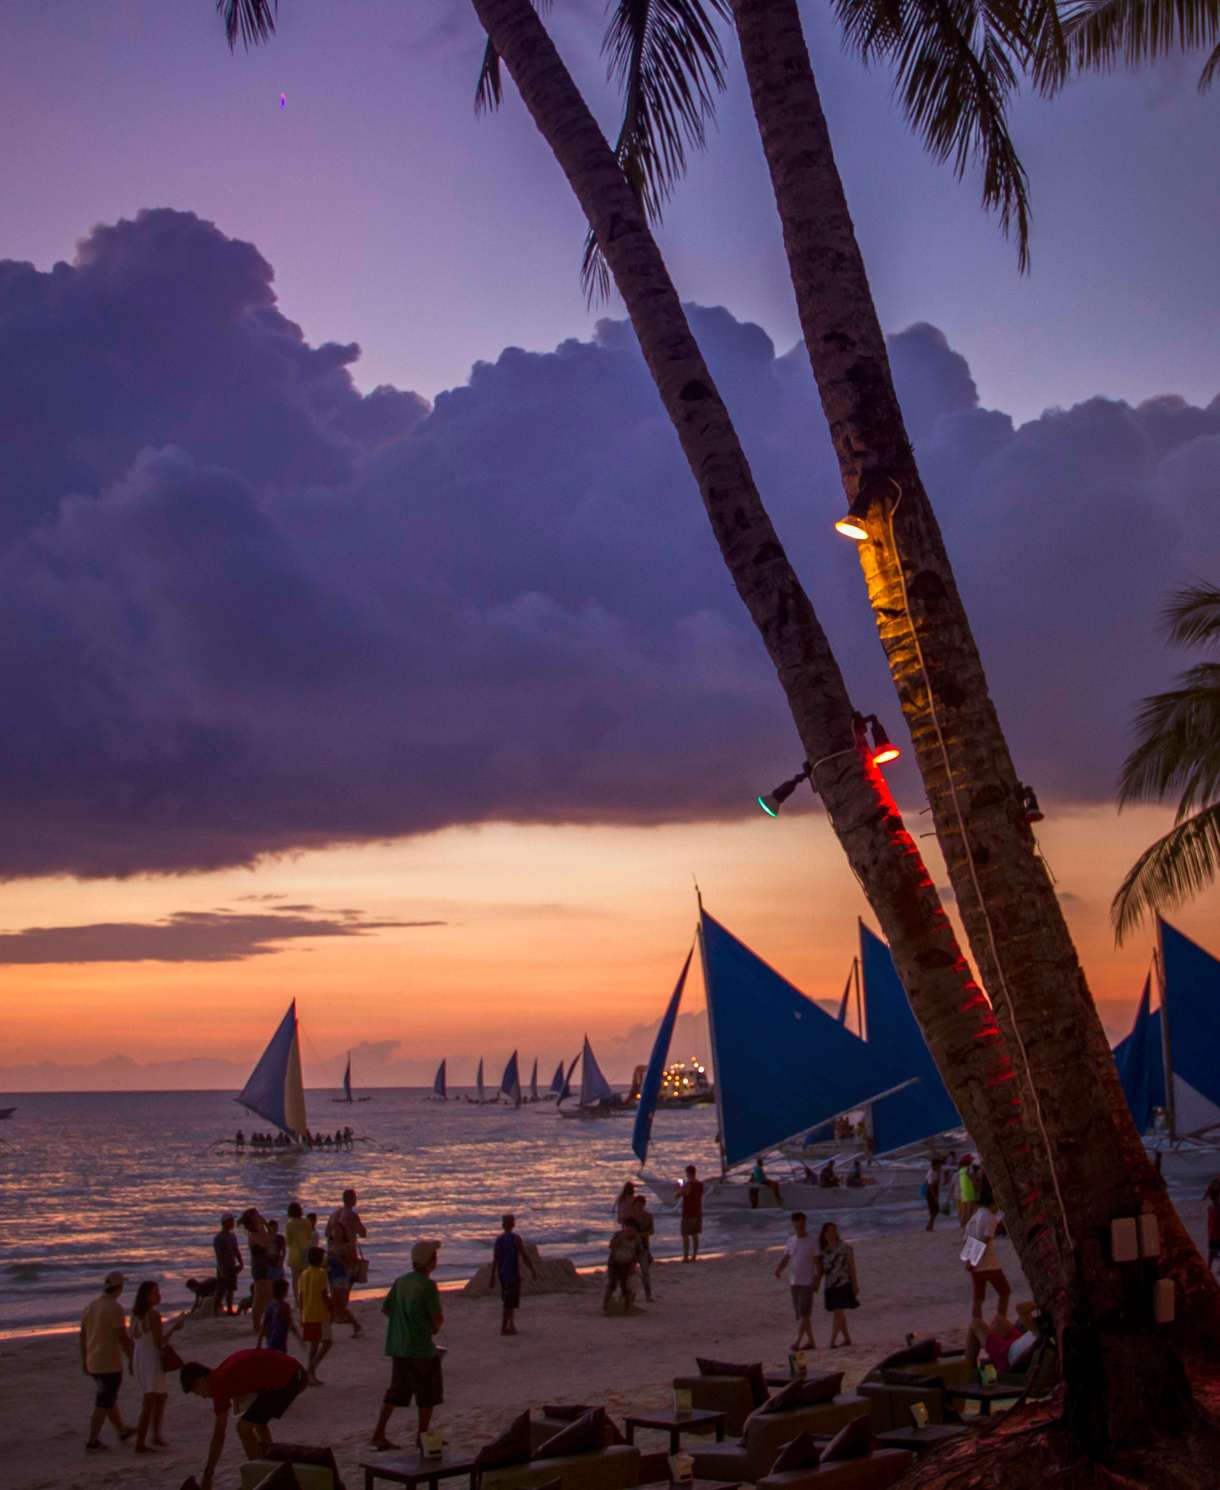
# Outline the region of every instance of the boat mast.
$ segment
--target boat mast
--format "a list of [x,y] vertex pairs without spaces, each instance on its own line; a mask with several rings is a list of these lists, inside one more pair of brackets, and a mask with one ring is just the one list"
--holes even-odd
[[1166,1113],[1171,1141],[1176,1139],[1176,1108],[1169,1023],[1162,940],[1162,920],[1157,916],[1157,944],[1153,952],[1153,967],[1156,975],[1160,999],[1160,1013],[1166,1106]]
[[698,913],[696,936],[699,947],[704,987],[712,1070],[714,1098],[717,1112],[717,1145],[720,1158],[721,1176],[722,1180],[727,1172],[723,1134],[722,1092],[717,1057],[717,1050],[711,994],[703,926],[703,909],[701,895],[696,882],[696,893]]

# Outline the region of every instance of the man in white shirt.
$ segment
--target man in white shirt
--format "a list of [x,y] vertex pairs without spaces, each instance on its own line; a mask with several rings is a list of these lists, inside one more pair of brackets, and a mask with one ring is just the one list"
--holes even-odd
[[791,1216],[794,1234],[788,1241],[776,1270],[776,1278],[780,1277],[791,1262],[790,1290],[798,1329],[797,1339],[791,1347],[793,1351],[805,1348],[816,1349],[811,1322],[812,1301],[816,1285],[819,1252],[815,1239],[807,1234],[807,1219],[805,1213],[798,1211]]

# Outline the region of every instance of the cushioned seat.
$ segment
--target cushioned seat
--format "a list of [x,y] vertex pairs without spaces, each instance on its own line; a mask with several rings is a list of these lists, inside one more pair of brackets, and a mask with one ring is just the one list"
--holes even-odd
[[910,1410],[913,1405],[921,1404],[927,1409],[929,1423],[942,1424],[945,1420],[944,1391],[938,1381],[930,1380],[922,1385],[865,1381],[858,1388],[859,1395],[869,1401],[873,1432],[877,1434],[898,1428],[911,1427],[914,1422]]
[[754,1412],[748,1420],[740,1440],[687,1447],[693,1458],[695,1477],[725,1481],[746,1481],[754,1483],[769,1473],[780,1450],[802,1432],[823,1436],[835,1434],[856,1417],[872,1415],[868,1400],[855,1394],[845,1394],[832,1401],[773,1414]]
[[[333,1490],[334,1480],[332,1471],[325,1467],[292,1462],[291,1468],[300,1490]],[[288,1461],[260,1459],[243,1463],[240,1468],[241,1490],[254,1490]]]
[[558,1478],[564,1490],[628,1490],[638,1484],[641,1456],[639,1448],[623,1444],[588,1453],[555,1458],[533,1459],[527,1464],[485,1470],[481,1480],[482,1490],[533,1490]]
[[938,1377],[946,1387],[969,1384],[972,1372],[963,1355],[955,1354],[950,1357],[939,1357],[903,1368],[888,1368],[880,1365],[869,1371],[864,1380],[868,1382],[882,1381],[884,1371],[888,1372],[887,1379],[893,1380],[894,1370],[903,1370],[927,1377]]
[[885,1490],[899,1478],[914,1458],[912,1451],[897,1449],[876,1449],[865,1457],[820,1464],[811,1469],[789,1471],[767,1476],[757,1482],[757,1490]]
[[748,1377],[737,1375],[695,1375],[674,1377],[673,1382],[674,1390],[685,1389],[691,1393],[691,1404],[694,1409],[725,1412],[725,1435],[736,1436],[742,1433],[746,1422],[756,1405],[754,1392]]

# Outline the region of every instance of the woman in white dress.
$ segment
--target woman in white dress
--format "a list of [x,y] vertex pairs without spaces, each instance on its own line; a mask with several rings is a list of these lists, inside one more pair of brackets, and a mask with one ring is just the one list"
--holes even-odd
[[[182,1314],[167,1328],[163,1324],[158,1307],[161,1301],[159,1285],[153,1280],[140,1283],[132,1308],[130,1332],[134,1345],[131,1372],[142,1398],[142,1406],[137,1428],[136,1453],[149,1453],[153,1447],[168,1447],[161,1431],[168,1390],[163,1361],[164,1349],[170,1338],[186,1321]],[[146,1442],[150,1426],[152,1431],[152,1446]]]

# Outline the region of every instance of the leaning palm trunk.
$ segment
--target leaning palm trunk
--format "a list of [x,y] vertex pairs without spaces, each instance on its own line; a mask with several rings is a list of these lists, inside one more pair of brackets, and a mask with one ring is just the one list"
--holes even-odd
[[[1146,1299],[1122,1308],[1122,1279],[1099,1244],[1113,1218],[1154,1210],[1165,1246],[1161,1267],[1177,1279],[1180,1308],[1213,1340],[1220,1340],[1220,1293],[1175,1213],[1128,1114],[1109,1048],[1050,880],[1025,818],[1020,784],[1004,739],[933,510],[924,491],[892,382],[888,358],[811,69],[795,0],[733,0],[734,19],[779,212],[804,336],[849,501],[867,534],[859,549],[871,599],[969,941],[1016,1065],[1015,1088],[1026,1103],[1034,1140],[1050,1159],[1050,1185],[1023,1193],[1006,1214],[1024,1261],[1030,1231],[1049,1224],[1073,1265],[1074,1283],[1054,1304],[1064,1343],[1069,1400],[1085,1444],[1104,1454],[1112,1442],[1137,1440],[1166,1409],[1165,1336],[1151,1325]],[[1129,1388],[1120,1408],[1114,1392],[1120,1376]]]
[[1018,1239],[1023,1267],[1038,1296],[1063,1317],[1074,1290],[1074,1263],[1044,1202],[1031,1210],[1026,1197],[1049,1193],[1051,1176],[1015,1087],[1011,1058],[986,1000],[970,975],[923,862],[876,768],[858,746],[847,690],[825,637],[764,509],[732,423],[700,353],[641,209],[529,0],[473,0],[478,16],[579,199],[628,309],[646,360],[699,487],[725,562],[773,660],[834,830],[881,923],[934,1057],[1007,1209],[1025,1218]]

